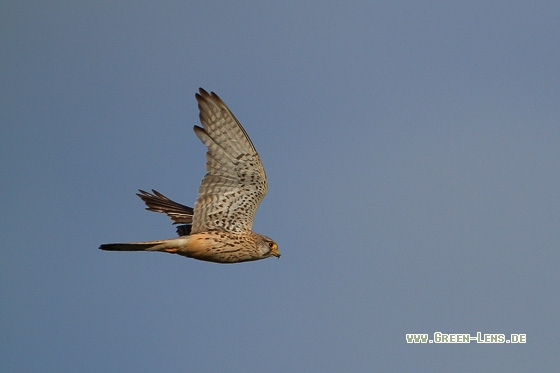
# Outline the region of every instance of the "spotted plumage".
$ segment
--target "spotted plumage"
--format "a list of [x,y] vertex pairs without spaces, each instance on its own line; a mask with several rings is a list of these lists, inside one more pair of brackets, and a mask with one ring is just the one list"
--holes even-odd
[[252,225],[257,208],[267,192],[268,187],[266,175],[259,156],[253,144],[242,126],[224,102],[213,92],[209,93],[201,88],[196,95],[202,127],[194,126],[194,132],[207,147],[206,160],[206,174],[201,183],[194,209],[171,200],[155,190],[151,193],[141,190],[137,195],[148,205],[147,210],[167,214],[174,224],[182,224],[177,227],[178,238],[154,241],[108,244],[101,245],[99,249],[113,251],[156,251],[172,253],[196,259],[220,263],[235,263],[262,259],[272,256],[280,257],[277,244],[271,238],[252,232]]

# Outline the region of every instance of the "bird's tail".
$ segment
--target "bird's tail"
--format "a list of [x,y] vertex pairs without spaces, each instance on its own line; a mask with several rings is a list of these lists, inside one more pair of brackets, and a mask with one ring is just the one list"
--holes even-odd
[[177,238],[173,239],[141,242],[123,243],[102,244],[98,249],[109,251],[162,251],[171,253],[175,253],[185,244],[186,240],[182,238]]

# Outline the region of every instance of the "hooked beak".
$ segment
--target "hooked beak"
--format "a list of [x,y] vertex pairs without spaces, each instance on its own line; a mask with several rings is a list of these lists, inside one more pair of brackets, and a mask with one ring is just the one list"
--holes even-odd
[[276,257],[279,258],[280,258],[281,255],[278,249],[276,248],[271,251],[271,255]]

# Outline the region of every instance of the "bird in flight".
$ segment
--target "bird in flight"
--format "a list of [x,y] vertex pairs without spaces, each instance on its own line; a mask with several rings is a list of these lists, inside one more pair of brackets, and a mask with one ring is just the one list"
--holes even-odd
[[266,194],[268,187],[266,175],[259,156],[252,142],[241,124],[217,94],[200,89],[195,95],[200,113],[199,117],[202,127],[194,126],[194,132],[208,149],[206,156],[206,174],[201,183],[194,209],[171,200],[155,190],[150,193],[139,189],[138,195],[147,205],[147,210],[166,214],[176,224],[183,224],[177,227],[178,238],[140,242],[103,244],[98,248],[109,251],[156,251],[176,254],[195,259],[219,263],[236,263],[264,259],[272,256],[281,257],[277,245],[271,238],[252,232],[252,226],[257,208]]

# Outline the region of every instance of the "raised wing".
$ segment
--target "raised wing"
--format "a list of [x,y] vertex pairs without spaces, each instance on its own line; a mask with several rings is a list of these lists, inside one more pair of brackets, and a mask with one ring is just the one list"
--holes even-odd
[[193,221],[192,234],[209,230],[219,230],[239,233],[251,230],[256,211],[267,191],[267,182],[266,175],[259,156],[249,137],[239,122],[223,101],[213,92],[209,93],[200,87],[199,93],[195,95],[198,102],[202,127],[194,126],[194,132],[208,148],[207,154],[206,173],[199,188],[199,193],[195,204]]

